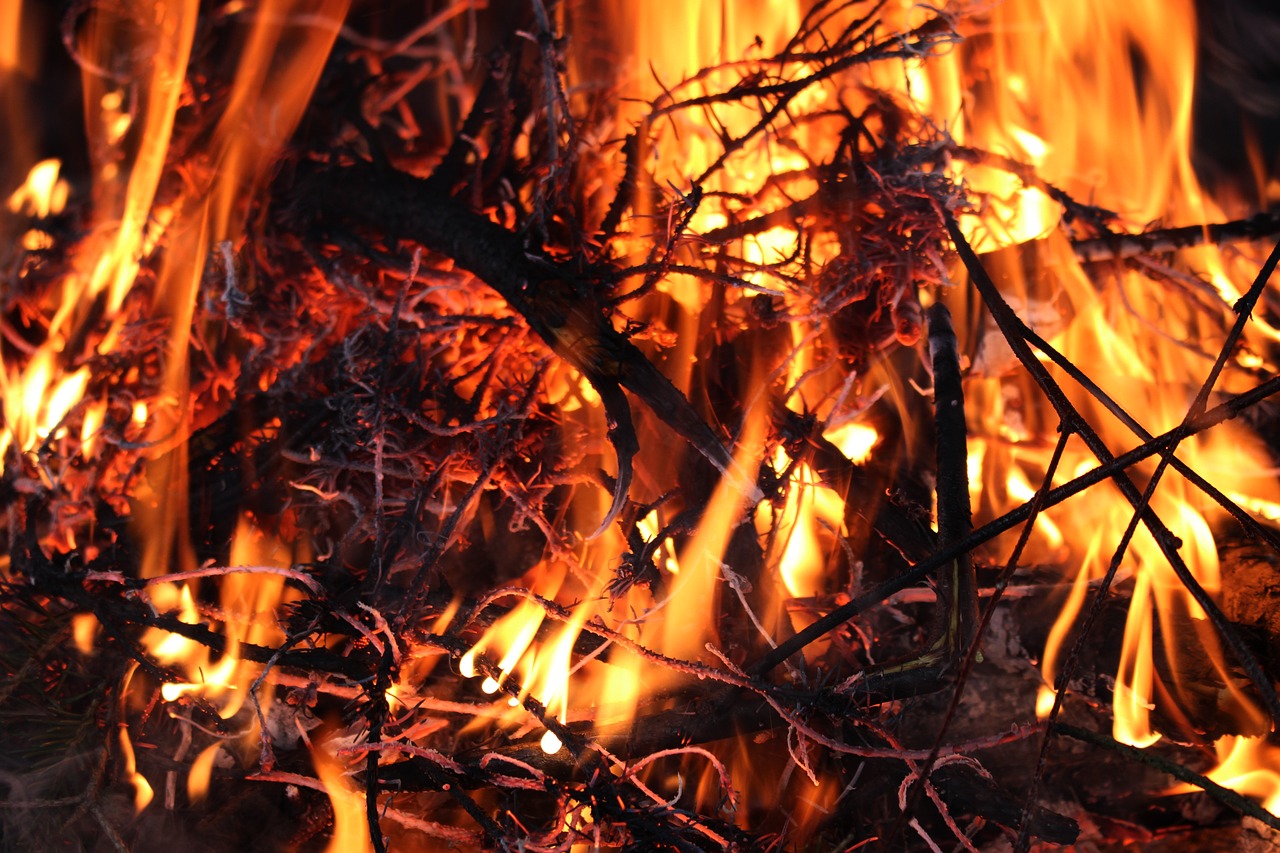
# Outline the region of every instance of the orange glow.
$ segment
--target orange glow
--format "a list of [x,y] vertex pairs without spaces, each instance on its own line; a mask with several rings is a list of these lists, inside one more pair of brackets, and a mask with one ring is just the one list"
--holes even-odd
[[8,71],[18,67],[22,14],[22,0],[11,0],[0,4],[0,71]]
[[82,654],[87,656],[93,654],[95,650],[94,642],[99,624],[97,619],[93,614],[77,614],[72,618],[73,638],[77,650]]

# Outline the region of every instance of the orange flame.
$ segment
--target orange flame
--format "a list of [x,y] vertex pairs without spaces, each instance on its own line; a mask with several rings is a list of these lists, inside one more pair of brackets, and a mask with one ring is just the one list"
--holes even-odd
[[[155,448],[135,523],[145,535],[144,578],[191,570],[194,559],[186,537],[186,439],[194,425],[187,360],[203,262],[215,244],[232,255],[243,238],[249,201],[299,120],[348,7],[348,0],[265,0],[248,20],[230,98],[209,131],[211,143],[183,198],[157,206],[198,12],[195,0],[163,0],[147,7],[146,27],[125,27],[108,15],[97,16],[80,49],[89,66],[128,65],[137,85],[122,87],[109,76],[87,72],[84,85],[93,158],[93,237],[84,243],[50,320],[48,338],[22,366],[0,364],[0,458],[15,447],[25,455],[80,420],[81,453],[91,454],[107,414],[106,398],[85,400],[91,376],[65,348],[83,332],[98,304],[114,324],[99,350],[109,352],[138,269],[163,239],[167,246],[151,308],[172,324],[160,398],[136,403],[130,422]],[[949,60],[870,70],[871,79],[928,111],[958,139],[1015,156],[1074,194],[1121,210],[1128,221],[1203,222],[1220,214],[1197,186],[1188,156],[1195,21],[1190,0],[1063,4],[1011,0],[991,12],[989,72],[1002,89],[966,99],[962,50]],[[700,659],[717,632],[707,617],[729,577],[720,561],[747,508],[735,480],[754,480],[766,446],[765,404],[748,410],[734,456],[736,471],[717,486],[701,524],[677,556],[668,542],[659,556],[669,595],[657,603],[639,595],[604,604],[604,583],[626,545],[614,531],[536,566],[524,587],[575,604],[558,625],[538,602],[522,599],[488,629],[459,663],[463,676],[475,676],[477,655],[494,655],[498,671],[480,689],[494,694],[512,677],[562,723],[606,705],[633,715],[647,668],[637,656],[618,653],[602,669],[573,664],[575,642],[590,620],[625,622],[622,633],[675,658]],[[956,163],[952,174],[994,198],[990,214],[963,219],[976,245],[991,250],[1037,241],[1042,269],[1053,271],[1053,294],[1020,280],[1014,297],[1039,328],[1157,432],[1177,424],[1204,361],[1167,342],[1135,346],[1147,312],[1164,309],[1178,339],[1197,339],[1213,331],[1135,272],[1117,273],[1116,288],[1102,293],[1082,274],[1056,226],[1060,211],[1049,196],[1000,168]],[[1151,538],[1142,532],[1125,560],[1134,588],[1114,700],[1116,739],[1145,746],[1158,740],[1151,713],[1160,697],[1181,692],[1155,668],[1157,625],[1166,638],[1191,625],[1221,673],[1244,725],[1260,726],[1260,713],[1234,685],[1197,605],[1185,597]],[[796,28],[802,4],[788,0],[721,3],[624,3],[636,55],[654,63],[662,80],[636,84],[646,98],[741,50],[772,52]],[[260,668],[240,660],[241,645],[283,642],[273,614],[290,597],[279,574],[230,571],[217,580],[225,652],[215,662],[203,646],[174,633],[150,630],[143,642],[158,661],[183,665],[190,683],[164,685],[166,702],[198,694],[228,719],[240,712]],[[1008,356],[990,334],[982,340],[969,399],[975,400],[974,490],[994,513],[1031,499],[1048,458],[1041,440],[1047,432],[1025,389],[1007,378]],[[1075,578],[1045,653],[1045,677],[1053,678],[1063,644],[1131,511],[1119,495],[1102,488],[1041,517],[1034,547],[1056,558],[1069,551]],[[786,505],[756,514],[760,531],[782,531],[782,546],[769,558],[790,598],[818,596],[828,582],[829,541],[844,535],[845,506],[800,463]],[[1240,430],[1221,426],[1215,435],[1186,442],[1182,458],[1252,510],[1280,515],[1280,490],[1260,479],[1233,475],[1269,467],[1261,447]],[[760,118],[753,104],[706,121],[674,116],[684,146],[678,159],[659,159],[654,183],[685,187],[717,157],[726,135],[738,137]],[[1211,594],[1220,586],[1210,507],[1172,475],[1152,503],[1183,541],[1191,568]],[[707,288],[696,277],[675,275],[660,281],[658,291],[682,310],[669,360],[674,384],[690,391]],[[737,192],[809,164],[799,152],[761,142],[741,151],[703,190]],[[1272,749],[1244,738],[1222,740],[1215,778],[1276,803]],[[362,798],[332,759],[317,750],[314,765],[335,807],[333,850],[369,849]],[[62,211],[69,193],[56,161],[42,161],[7,201],[9,211],[40,219]],[[818,352],[810,346],[787,364],[763,366],[789,382],[788,406],[829,412],[830,377],[814,379]],[[211,619],[191,581],[148,586],[152,604],[191,626]],[[233,567],[284,567],[287,554],[241,518],[230,562]],[[798,231],[780,225],[742,240],[743,258],[762,267],[796,250]],[[564,414],[594,409],[600,401],[581,377],[563,370],[547,380]],[[18,67],[21,3],[0,4],[0,72]],[[1236,294],[1232,264],[1208,249],[1187,254],[1203,264],[1226,303]],[[827,434],[852,460],[872,451],[875,430],[852,423]],[[205,795],[217,746],[200,753],[188,780],[192,801]],[[142,810],[151,796],[123,729],[120,746]],[[707,204],[691,224],[699,232],[725,225],[725,214]],[[765,371],[755,364],[746,384],[760,400],[769,400]],[[74,627],[79,648],[91,649],[94,622],[81,618]],[[808,817],[833,805],[835,791],[823,782]],[[1080,391],[1070,392],[1095,423],[1108,417]],[[834,94],[815,86],[795,106],[812,108]],[[1093,74],[1063,74],[1086,54],[1100,65]],[[628,223],[636,246],[651,210],[638,210]],[[1095,463],[1073,448],[1065,470],[1081,471]],[[660,510],[639,526],[649,540],[660,535]],[[1106,439],[1118,447],[1137,439],[1111,424]],[[1082,121],[1081,103],[1094,104],[1106,121]],[[605,427],[597,412],[583,411],[597,437]],[[541,739],[547,753],[562,747],[550,730]],[[1133,56],[1141,57],[1145,84],[1138,91]],[[818,260],[830,259],[831,245],[811,246]],[[1047,686],[1037,702],[1043,712],[1054,700]],[[618,617],[636,603],[647,618]],[[750,284],[768,285],[763,273],[747,272]],[[1261,323],[1249,335],[1280,336]],[[915,3],[886,4],[913,15]],[[797,177],[795,192],[814,192]]]
[[188,797],[190,802],[194,804],[204,799],[208,792],[215,763],[222,749],[221,744],[213,744],[202,751],[192,763],[188,774]]
[[121,728],[119,732],[122,758],[124,762],[124,775],[129,779],[135,790],[134,804],[135,812],[141,813],[154,797],[154,790],[145,777],[137,771],[136,761],[132,743],[126,728]]
[[[1034,0],[1014,0],[989,10],[972,47],[924,68],[917,103],[927,103],[957,140],[1017,158],[1074,196],[1120,212],[1135,228],[1159,219],[1182,224],[1226,218],[1201,190],[1190,163],[1191,112],[1195,65],[1195,11],[1191,2],[1045,4]],[[1171,298],[1164,286],[1129,268],[1098,285],[1085,277],[1060,234],[1019,250],[1051,284],[1024,279],[1019,269],[1008,270],[1008,296],[1039,332],[1155,434],[1178,424],[1210,362],[1176,342],[1201,341],[1211,350],[1222,337],[1215,318]],[[1259,709],[1238,690],[1199,606],[1189,598],[1151,537],[1140,528],[1121,569],[1133,586],[1114,698],[1115,738],[1145,747],[1161,737],[1151,719],[1156,704],[1194,689],[1177,681],[1186,655],[1204,655],[1228,687],[1220,704],[1244,730],[1256,731],[1266,723]],[[982,503],[997,514],[1029,499],[1048,459],[1042,439],[1053,423],[1038,424],[1034,390],[1004,377],[1011,360],[990,328],[980,343],[968,397],[977,404],[971,419]],[[1044,652],[1045,677],[1053,680],[1063,644],[1083,607],[1089,581],[1101,577],[1133,508],[1108,485],[1056,508],[1040,518],[1036,547],[1046,555],[1068,548],[1076,577]],[[997,199],[988,215],[968,217],[963,225],[975,244],[988,250],[1017,245],[1051,232],[1060,216],[1055,203],[1011,174],[988,167],[955,164],[956,174]],[[1182,443],[1178,456],[1245,506],[1265,514],[1276,501],[1274,478],[1247,475],[1272,466],[1259,443],[1234,424]],[[1212,527],[1221,511],[1172,472],[1155,492],[1152,507],[1184,543],[1182,555],[1203,587],[1214,595],[1220,584]],[[1141,440],[1069,381],[1065,391],[1113,448],[1127,449]],[[1226,306],[1240,294],[1231,281],[1252,277],[1243,264],[1235,270],[1213,247],[1184,251],[1191,265],[1209,270]],[[1076,447],[1069,447],[1062,470],[1078,474],[1097,464]],[[961,85],[969,60],[981,62],[982,77],[967,99]],[[1274,338],[1274,331],[1263,322],[1251,324],[1246,337]],[[1037,713],[1046,714],[1053,703],[1053,691],[1045,686],[1037,701]],[[1172,646],[1172,637],[1196,637],[1200,650]],[[1243,379],[1227,372],[1219,387],[1238,390]]]
[[[349,0],[327,0],[319,5],[277,0],[254,10],[230,99],[214,130],[209,155],[212,170],[168,227],[174,238],[159,276],[156,300],[172,323],[164,378],[165,398],[177,402],[176,410],[153,410],[149,435],[159,450],[170,450],[189,433],[191,415],[187,360],[197,292],[209,246],[227,241],[233,245],[240,239],[249,199],[260,185],[274,157],[295,128],[346,13]],[[137,513],[138,525],[147,531],[142,575],[153,578],[170,570],[175,551],[183,569],[190,568],[189,548],[183,541],[186,509],[185,446],[157,456],[147,472],[154,488],[171,498]],[[304,7],[312,13],[304,23],[297,14]]]
[[[1209,779],[1244,795],[1259,798],[1265,809],[1280,818],[1280,773],[1276,769],[1280,764],[1280,748],[1260,737],[1240,737],[1228,735],[1221,738],[1214,744],[1220,764],[1206,775]],[[1181,786],[1177,792],[1197,789],[1193,786]]]
[[0,5],[0,72],[12,70],[18,66],[22,15],[22,0],[14,0]]
[[331,840],[325,849],[325,853],[367,853],[373,849],[365,814],[365,800],[363,792],[355,787],[338,762],[321,748],[314,748],[311,754],[317,775],[330,799],[333,810],[333,831]]

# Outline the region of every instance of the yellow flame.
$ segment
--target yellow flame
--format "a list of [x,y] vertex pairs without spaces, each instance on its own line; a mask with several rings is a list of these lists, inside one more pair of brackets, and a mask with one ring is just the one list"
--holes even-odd
[[[112,223],[84,287],[89,298],[108,292],[108,315],[114,315],[123,303],[139,267],[142,236],[163,171],[198,16],[198,3],[193,0],[161,0],[150,7],[149,27],[127,28],[108,15],[94,16],[84,53],[97,67],[113,67],[125,56],[131,56],[138,83],[130,92],[139,101],[127,106],[122,93],[107,77],[87,71],[84,76],[87,127],[91,141],[102,143],[95,169],[95,207],[104,223]],[[115,157],[125,121],[135,115],[137,148],[127,172],[128,178],[121,190],[120,166]],[[73,292],[55,317],[54,329],[89,307],[78,292]],[[145,55],[145,66],[136,59]]]
[[221,744],[213,744],[202,751],[192,763],[188,774],[188,793],[189,801],[193,804],[197,803],[204,799],[209,790],[212,772],[219,753],[222,748]]
[[837,536],[846,535],[843,519],[845,506],[843,500],[820,480],[807,464],[801,463],[792,478],[791,492],[780,518],[773,521],[785,544],[779,563],[779,570],[788,593],[794,598],[815,597],[823,592],[831,546],[831,535],[824,535],[825,530]]
[[92,456],[96,449],[99,433],[104,423],[108,405],[106,399],[100,399],[89,403],[85,406],[81,429],[81,453],[86,456]]
[[42,218],[63,212],[68,198],[69,186],[66,181],[59,177],[61,162],[56,159],[46,159],[33,166],[23,184],[9,196],[6,205],[11,212],[33,217]]
[[63,421],[83,395],[90,378],[88,367],[83,367],[68,375],[59,377],[55,351],[40,347],[23,370],[7,370],[0,359],[0,401],[5,417],[5,425],[0,435],[0,449],[15,443],[23,452],[29,452],[46,440]]
[[373,850],[365,814],[365,796],[345,774],[341,766],[321,748],[313,748],[312,757],[317,775],[330,799],[334,815],[332,837],[324,853],[366,853]]
[[[1261,737],[1242,737],[1230,735],[1221,738],[1214,744],[1219,763],[1206,777],[1243,795],[1259,798],[1265,809],[1280,818],[1280,774],[1276,770],[1280,765],[1280,748]],[[1177,792],[1199,790],[1193,786],[1187,785],[1178,787]]]
[[[1225,217],[1202,193],[1189,160],[1195,61],[1196,11],[1190,1],[1164,2],[1047,4],[1036,0],[1009,0],[978,19],[975,44],[925,68],[937,120],[947,120],[955,139],[1019,159],[1074,196],[1118,211],[1134,231],[1157,218],[1184,225]],[[1203,341],[1210,350],[1222,336],[1216,319],[1170,296],[1166,287],[1128,269],[1097,285],[1084,276],[1060,234],[1019,249],[1020,260],[1007,263],[992,255],[1009,299],[1055,345],[1155,434],[1178,424],[1209,363],[1174,342]],[[1133,583],[1113,707],[1117,740],[1145,746],[1160,738],[1151,721],[1155,704],[1193,692],[1177,681],[1190,655],[1201,655],[1213,664],[1226,686],[1221,702],[1249,731],[1262,724],[1261,711],[1236,687],[1200,606],[1188,597],[1152,538],[1140,527],[1120,569]],[[1031,498],[1048,457],[1045,440],[1054,425],[1034,408],[1039,394],[1026,381],[996,378],[1014,365],[986,331],[974,366],[991,379],[971,379],[974,493],[980,506],[997,514]],[[1133,510],[1117,490],[1103,485],[1040,516],[1033,544],[1053,563],[1055,550],[1070,551],[1073,582],[1048,640],[1043,663],[1046,680],[1054,679],[1062,649],[1087,597],[1089,581],[1100,577]],[[1056,205],[1013,175],[993,167],[955,164],[954,174],[995,198],[990,210],[963,223],[977,245],[991,249],[1022,243],[1052,231],[1062,215]],[[1264,449],[1233,423],[1183,443],[1178,456],[1239,502],[1265,515],[1277,501],[1274,477],[1252,475],[1272,467]],[[1151,506],[1184,544],[1180,552],[1201,585],[1213,595],[1221,584],[1211,526],[1221,512],[1172,472],[1159,486]],[[1064,389],[1112,448],[1127,449],[1140,440],[1069,381]],[[1233,282],[1253,274],[1240,264],[1233,270],[1214,248],[1184,252],[1192,266],[1208,270],[1226,305],[1239,295]],[[1097,463],[1071,444],[1061,467],[1077,475]],[[969,58],[984,64],[975,92],[963,91]],[[1048,714],[1055,695],[1046,685],[1037,697],[1036,713]],[[1275,339],[1274,329],[1252,323],[1247,337]],[[1227,391],[1247,380],[1228,371],[1218,386]],[[1039,280],[1018,268],[1034,259]],[[1157,654],[1169,665],[1157,670]]]
[[726,475],[716,487],[696,532],[679,555],[680,574],[673,580],[671,595],[664,614],[660,649],[666,654],[680,658],[697,660],[705,655],[704,645],[714,636],[715,628],[706,614],[718,612],[715,603],[719,598],[720,563],[730,536],[742,519],[746,506],[738,482],[754,482],[762,454],[766,425],[765,406],[757,406],[747,412],[739,442],[734,454],[735,475]]
[[121,751],[124,764],[124,773],[134,787],[135,791],[134,804],[135,812],[140,813],[150,803],[154,796],[154,792],[151,786],[144,776],[137,771],[135,755],[131,740],[126,729],[120,728],[120,739]]
[[[203,647],[195,641],[178,634],[152,627],[144,635],[141,642],[160,663],[190,662],[191,657],[201,655]],[[178,620],[187,624],[199,624],[200,617],[191,588],[185,583],[177,586],[166,584],[153,588],[151,593],[153,602],[160,613],[179,607]]]
[[562,747],[562,743],[558,736],[549,730],[545,732],[540,741],[540,747],[545,754],[552,755],[558,752]]
[[[297,593],[286,589],[282,575],[266,572],[226,572],[218,577],[221,611],[226,621],[219,627],[227,643],[216,663],[203,643],[157,628],[148,629],[141,642],[159,662],[180,665],[190,681],[183,683],[166,683],[160,688],[163,700],[173,702],[186,695],[197,695],[214,705],[222,718],[230,719],[244,706],[251,685],[261,673],[261,665],[241,660],[240,645],[245,642],[267,647],[283,642],[285,636],[276,621],[277,607],[297,599]],[[239,519],[231,547],[231,565],[243,567],[285,567],[290,562],[287,548],[261,533],[245,515]],[[155,584],[149,588],[154,606],[161,612],[177,609],[179,621],[194,625],[202,621],[191,584]],[[268,689],[258,697],[264,710],[272,699]]]
[[855,463],[862,463],[867,461],[879,440],[879,436],[874,427],[856,422],[852,422],[830,429],[824,434],[826,438],[839,448],[846,458]]

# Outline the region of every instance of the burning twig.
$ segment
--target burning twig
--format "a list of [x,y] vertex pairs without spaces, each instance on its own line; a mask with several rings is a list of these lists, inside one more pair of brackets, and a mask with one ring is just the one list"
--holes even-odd
[[1200,245],[1273,239],[1280,230],[1280,212],[1266,212],[1242,219],[1222,223],[1159,229],[1136,234],[1110,234],[1090,239],[1073,241],[1072,248],[1077,258],[1083,263],[1092,263],[1133,258],[1145,255],[1167,253]]
[[[1041,386],[1067,425],[1080,435],[1102,464],[1113,462],[1115,458],[1091,426],[1082,419],[1041,364],[1036,360],[1025,340],[1019,335],[1017,318],[991,281],[954,221],[949,218],[948,225],[959,252],[983,297],[1020,360]],[[1280,719],[1280,700],[1256,660],[1178,554],[1176,539],[1164,524],[1148,507],[1149,495],[1145,499],[1127,474],[1117,474],[1112,478],[1135,509],[1135,516],[1147,525],[1178,577],[1205,611],[1213,624],[1232,648],[1257,688],[1274,719]],[[1165,456],[1186,436],[1182,434],[1191,421],[1203,412],[1204,398],[1199,398],[1186,420],[1159,452]],[[1258,279],[1265,283],[1280,256],[1278,247]],[[1148,487],[1148,493],[1154,490],[1153,485]]]
[[1069,724],[1058,722],[1053,725],[1050,734],[1058,734],[1098,746],[1167,774],[1181,781],[1202,789],[1206,794],[1237,812],[1247,815],[1275,829],[1280,829],[1280,819],[1253,801],[1180,764],[1169,760],[1149,750],[1144,750],[1120,743],[1111,738]]
[[[1114,555],[1098,599],[1104,594],[1119,567],[1121,557],[1140,520],[1147,525],[1180,580],[1203,609],[1219,634],[1229,645],[1257,690],[1273,719],[1280,719],[1280,703],[1273,686],[1254,656],[1182,560],[1176,549],[1176,539],[1148,506],[1160,475],[1182,435],[1161,451],[1162,461],[1142,494],[1125,474],[1113,478],[1134,508],[1134,514]],[[948,226],[955,244],[975,283],[1019,359],[1040,385],[1066,424],[1079,433],[1102,464],[1113,461],[1114,457],[1092,428],[1070,404],[1046,370],[1036,361],[1024,339],[1018,335],[1016,317],[993,284],[952,218]],[[1180,429],[1203,411],[1208,392],[1229,351],[1229,345],[1240,333],[1253,302],[1242,301],[1245,309],[1228,339],[1228,344]],[[1050,719],[1056,720],[1069,675],[1077,660],[1082,640],[1078,639],[1059,680]],[[1254,301],[1280,259],[1279,245],[1255,281],[1251,293]],[[1080,638],[1085,637],[1097,611],[1096,602],[1081,630]],[[1035,803],[1037,785],[1034,780],[1027,797],[1028,808]],[[1023,849],[1029,842],[1024,822],[1018,846]],[[1041,769],[1044,765],[1049,742],[1046,738],[1041,754]],[[1042,771],[1034,779],[1041,779]]]

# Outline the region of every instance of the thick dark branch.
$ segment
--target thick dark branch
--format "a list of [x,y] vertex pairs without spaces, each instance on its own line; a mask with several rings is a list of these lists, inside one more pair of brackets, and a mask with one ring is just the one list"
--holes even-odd
[[1274,238],[1280,233],[1280,211],[1272,211],[1243,219],[1201,226],[1197,225],[1155,230],[1138,234],[1115,234],[1073,242],[1073,251],[1081,262],[1096,262],[1130,258],[1145,254],[1164,253],[1201,245]]
[[617,511],[629,485],[630,461],[638,449],[627,401],[619,389],[626,389],[646,403],[659,417],[723,473],[735,475],[741,490],[755,501],[761,498],[758,488],[737,476],[731,453],[680,392],[614,325],[592,289],[582,282],[576,272],[545,257],[537,247],[527,247],[519,236],[443,194],[435,183],[403,173],[386,173],[367,163],[332,168],[304,167],[299,169],[300,199],[295,210],[320,215],[329,228],[341,223],[374,228],[384,234],[411,240],[450,258],[500,294],[556,353],[582,372],[604,400],[610,435],[619,459],[618,487],[610,517]]
[[[944,548],[964,539],[971,532],[971,514],[967,465],[967,431],[958,344],[950,313],[942,303],[935,303],[928,311],[928,337],[934,377],[934,400],[936,433],[937,513],[939,546]],[[977,619],[975,584],[972,565],[967,554],[961,554],[939,575],[938,637],[947,637],[951,651],[960,652],[968,646]]]

